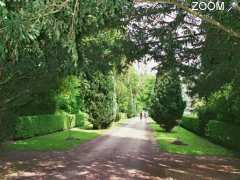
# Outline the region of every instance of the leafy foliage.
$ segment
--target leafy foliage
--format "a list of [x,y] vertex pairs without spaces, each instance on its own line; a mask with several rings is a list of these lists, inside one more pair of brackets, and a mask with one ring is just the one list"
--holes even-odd
[[100,72],[94,72],[89,78],[89,88],[87,93],[85,97],[85,100],[90,122],[93,124],[93,128],[96,129],[106,128],[110,126],[112,122],[116,119],[116,111],[114,111],[114,106],[116,106],[116,101],[114,101],[115,96],[114,93],[114,80],[113,75],[112,73],[106,74],[104,74]]
[[151,75],[143,74],[144,75],[140,75],[140,86],[138,91],[139,91],[137,98],[138,109],[142,110],[146,110],[149,111],[151,103],[151,98],[154,90],[155,80],[156,79],[155,75]]
[[212,120],[210,120],[207,126],[207,131],[206,133],[208,137],[212,140],[217,143],[219,143],[227,147],[233,148],[239,151],[240,149],[239,136],[239,132],[240,126],[231,125],[231,124],[223,122]]
[[139,75],[138,75],[133,67],[129,67],[129,69],[125,72],[118,76],[117,81],[116,92],[117,90],[117,100],[119,108],[119,112],[126,113],[128,117],[132,117],[136,115],[138,110],[137,103],[137,98],[140,91],[139,92],[139,87],[140,79]]
[[239,96],[240,98],[239,92],[239,88],[230,83],[225,85],[220,89],[217,91],[212,93],[205,103],[197,109],[199,120],[199,132],[201,135],[205,135],[207,133],[205,132],[208,122],[211,120],[216,120],[225,122],[231,124],[235,124],[239,125],[239,117],[238,119],[239,113]]
[[78,112],[75,116],[76,116],[76,121],[75,119],[76,123],[76,127],[84,127],[85,123],[88,121],[89,117],[87,113],[82,112]]
[[1,111],[0,114],[0,142],[4,141],[5,140],[9,140],[13,138],[13,135],[15,131],[16,122],[17,116],[11,112],[5,111]]
[[[137,58],[141,61],[155,60],[159,64],[157,70],[175,67],[178,73],[186,76],[194,73],[198,71],[197,67],[199,63],[198,59],[200,47],[203,42],[203,38],[201,38],[201,29],[198,24],[199,24],[198,20],[189,14],[179,9],[175,6],[170,3],[148,3],[146,4],[139,4],[136,8],[131,21],[130,24],[132,28],[129,28],[129,33],[131,38],[138,48],[139,53],[143,58]],[[191,62],[188,61],[191,59]]]
[[136,114],[144,109],[147,110],[150,108],[150,104],[151,94],[153,90],[154,87],[155,77],[154,75],[141,74],[136,71],[135,68],[130,66],[128,70],[125,73],[125,71],[119,75],[117,77],[116,89],[117,93],[117,100],[119,112],[126,113],[128,114],[128,117],[132,117],[138,115]]
[[117,101],[118,105],[118,111],[121,112],[127,113],[128,109],[129,95],[129,89],[127,83],[127,77],[123,74],[120,75],[119,74],[116,80],[117,81],[116,84]]
[[[114,67],[118,68],[125,66],[125,62],[122,63],[122,56],[129,54],[131,45],[124,33],[125,20],[131,9],[132,3],[128,1],[102,1],[97,0],[91,1],[80,1],[76,0],[70,1],[61,0],[53,1],[47,1],[35,0],[33,1],[1,1],[0,6],[0,111],[0,115],[6,111],[15,116],[22,116],[42,114],[52,114],[58,111],[64,111],[70,113],[78,114],[86,110],[84,101],[86,89],[89,88],[88,74],[90,74],[89,69],[93,71],[112,71]],[[1,127],[7,127],[10,123],[14,128],[15,122],[14,118],[6,118],[4,115],[1,119]],[[96,64],[93,69],[88,68]]]
[[181,118],[183,114],[183,112],[185,108],[185,103],[182,98],[180,83],[179,79],[175,72],[173,71],[166,71],[168,72],[163,72],[159,74],[156,80],[155,88],[152,100],[152,103],[150,113],[151,117],[162,127],[167,131],[171,131],[173,127],[177,125],[177,120]]
[[57,94],[55,98],[57,110],[62,111],[64,111],[71,114],[76,114],[80,111],[84,109],[84,92],[83,92],[85,89],[86,88],[84,83],[85,83],[83,78],[75,76],[69,76],[65,78],[64,78],[60,84],[60,86],[58,89],[56,94]]
[[216,120],[223,121],[229,123],[236,124],[240,124],[239,116],[240,108],[240,91],[239,87],[234,87],[234,85],[232,84],[226,84],[219,90],[215,92],[209,97],[208,102],[208,106],[210,106],[211,107],[213,112],[215,112]]

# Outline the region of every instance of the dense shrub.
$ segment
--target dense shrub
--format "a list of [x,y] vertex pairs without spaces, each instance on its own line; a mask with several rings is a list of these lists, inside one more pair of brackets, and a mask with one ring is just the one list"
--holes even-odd
[[101,72],[96,72],[89,74],[89,88],[87,94],[86,92],[85,100],[87,111],[89,115],[89,121],[93,124],[93,128],[96,129],[100,129],[109,127],[111,124],[116,118],[116,109],[115,107],[117,106],[116,101],[114,98],[116,98],[115,94],[114,81],[113,75],[110,73],[104,74]]
[[5,111],[1,111],[0,114],[0,142],[2,142],[2,141],[11,139],[13,137],[15,129],[16,116],[13,112]]
[[203,106],[198,108],[198,114],[199,122],[198,133],[203,136],[205,136],[205,132],[207,124],[208,124],[209,120],[214,119],[216,119],[216,113],[213,108],[209,105],[208,106],[207,104]]
[[88,119],[89,118],[87,113],[82,112],[78,112],[80,113],[76,114],[76,127],[83,127],[85,123]]
[[16,127],[15,132],[14,139],[20,139],[29,138],[35,136],[43,135],[58,131],[65,130],[63,129],[68,129],[69,125],[69,120],[71,119],[72,120],[71,125],[71,127],[75,127],[76,124],[75,119],[75,115],[71,115],[66,113],[61,113],[63,114],[51,115],[47,115],[31,116],[27,116],[19,117],[16,121]]
[[82,80],[83,81],[84,81],[83,78],[71,75],[69,76],[68,76],[61,81],[59,89],[57,90],[55,100],[56,98],[56,107],[57,111],[64,111],[71,114],[76,114],[80,111],[78,110],[83,110],[84,106],[83,96],[82,92],[82,88],[84,89]]
[[226,84],[219,90],[215,92],[209,97],[208,101],[208,105],[212,110],[212,111],[216,113],[216,120],[240,125],[240,120],[239,116],[240,108],[240,89],[238,86],[240,85],[233,85],[231,82],[230,84]]
[[239,151],[240,149],[240,143],[239,138],[240,126],[238,126],[230,124],[223,122],[212,120],[210,120],[207,126],[206,134],[209,138],[215,142],[231,148],[233,148]]
[[177,125],[177,120],[181,118],[184,111],[186,105],[182,98],[181,90],[180,81],[178,77],[174,71],[165,71],[167,72],[162,72],[158,76],[156,80],[154,92],[152,100],[152,103],[150,111],[150,116],[162,127],[167,131],[171,131],[172,128],[176,125]]
[[237,86],[233,86],[233,84],[226,84],[219,90],[211,94],[203,105],[197,109],[198,113],[199,120],[199,133],[202,135],[206,135],[205,130],[209,120],[216,119],[216,120],[228,123],[240,125],[240,120],[239,116],[240,108],[240,91],[238,87]]
[[185,116],[181,119],[181,121],[180,125],[186,129],[187,129],[198,134],[199,134],[199,119],[195,117]]

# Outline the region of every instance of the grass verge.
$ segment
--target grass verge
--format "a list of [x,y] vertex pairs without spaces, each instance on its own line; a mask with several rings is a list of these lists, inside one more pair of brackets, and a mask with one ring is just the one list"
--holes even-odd
[[[161,150],[164,151],[172,153],[182,154],[197,155],[202,155],[221,156],[234,156],[235,154],[230,150],[218,145],[216,145],[201,137],[179,126],[174,128],[172,132],[168,133],[167,133],[156,123],[151,121],[150,126],[153,131],[154,131],[154,135],[158,144],[159,144]],[[171,143],[174,141],[178,139],[187,145],[177,145]]]
[[[21,140],[10,142],[8,142],[2,145],[1,150],[2,151],[10,151],[14,150],[19,151],[54,151],[68,150],[77,146],[87,141],[94,139],[109,130],[109,129],[103,130],[91,130],[91,126],[92,125],[88,124],[83,128],[87,128],[85,129],[74,128],[70,130],[71,137],[68,141],[67,139],[69,136],[69,132],[67,131],[63,131],[50,134],[47,135],[34,137],[29,139]],[[118,122],[114,122],[110,128],[110,129],[115,128],[120,126],[123,123],[127,121],[127,119],[124,119]]]
[[92,130],[84,130],[76,128],[75,128],[70,131],[70,132],[72,139],[70,140],[65,140],[69,137],[69,132],[67,131],[58,132],[42,136],[39,136],[24,140],[21,140],[13,142],[8,143],[4,145],[3,146],[3,150],[15,150],[28,151],[26,150],[35,151],[44,151],[63,150],[67,150],[77,146],[77,145],[95,138],[100,135],[100,133],[96,131]]

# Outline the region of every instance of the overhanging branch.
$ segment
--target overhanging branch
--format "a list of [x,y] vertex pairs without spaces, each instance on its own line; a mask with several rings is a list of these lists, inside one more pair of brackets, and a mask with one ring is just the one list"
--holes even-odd
[[174,5],[178,8],[182,9],[187,12],[197,17],[198,17],[204,21],[220,29],[229,34],[229,35],[240,39],[240,32],[238,32],[234,30],[231,28],[227,27],[216,20],[209,17],[191,9],[192,8],[187,7],[186,4],[182,3],[179,3],[175,0],[149,0],[147,1],[135,0],[135,2],[150,2],[161,3],[165,3]]

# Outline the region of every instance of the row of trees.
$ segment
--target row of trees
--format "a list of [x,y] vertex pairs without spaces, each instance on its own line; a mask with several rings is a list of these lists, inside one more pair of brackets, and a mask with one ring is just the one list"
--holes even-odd
[[[154,3],[144,4],[137,6],[135,15],[131,24],[134,28],[130,29],[129,34],[138,47],[140,49],[159,64],[157,68],[158,71],[154,94],[151,107],[151,111],[152,117],[164,127],[169,130],[176,124],[176,120],[182,116],[184,104],[181,98],[180,81],[188,86],[188,93],[192,98],[199,117],[201,132],[204,136],[209,120],[215,120],[222,121],[226,123],[238,125],[239,120],[238,116],[239,108],[239,40],[238,31],[240,26],[239,21],[239,11],[234,7],[230,12],[224,11],[202,11],[201,13],[192,11],[189,7],[191,1],[182,2],[168,1],[161,3]],[[225,5],[229,4],[229,1],[224,1]]]
[[154,82],[154,77],[150,76],[145,78],[135,72],[134,68],[129,68],[134,59],[142,55],[139,55],[136,46],[130,39],[126,32],[133,6],[132,2],[127,1],[104,1],[106,0],[82,1],[77,0],[69,1],[59,0],[49,1],[36,0],[32,1],[0,1],[0,94],[0,130],[2,139],[11,137],[14,132],[15,125],[17,117],[22,116],[30,116],[34,115],[62,113],[77,114],[84,112],[88,113],[90,121],[95,129],[104,128],[108,127],[117,117],[118,113],[126,113],[129,117],[133,117],[141,110],[147,107]]
[[125,34],[128,17],[132,7],[132,3],[126,0],[116,2],[103,0],[83,1],[76,0],[70,1],[61,0],[47,1],[38,0],[30,1],[9,1],[0,1],[0,135],[2,139],[11,137],[14,132],[15,121],[17,117],[22,116],[45,114],[51,114],[64,112],[72,114],[76,114],[83,111],[88,113],[90,120],[95,128],[105,128],[115,119],[117,110],[116,83],[117,74],[120,74],[122,69],[127,69],[129,61],[134,57],[131,50],[134,46]]
[[[203,105],[199,109],[199,115],[202,120],[213,118],[226,121],[230,118],[236,120],[239,104],[238,96],[239,84],[239,40],[235,31],[239,29],[238,12],[203,12],[202,20],[195,17],[195,13],[183,7],[179,8],[181,4],[171,3],[166,4],[156,3],[133,7],[133,2],[126,0],[119,1],[103,0],[82,1],[76,0],[71,1],[59,0],[49,1],[35,0],[30,2],[26,1],[0,1],[0,124],[1,132],[5,135],[9,133],[4,131],[14,127],[14,120],[18,116],[41,114],[50,114],[59,111],[76,114],[81,111],[87,112],[95,128],[105,128],[115,119],[117,112],[127,113],[130,118],[144,108],[151,107],[151,115],[169,131],[176,124],[176,120],[181,117],[185,105],[181,98],[180,79],[189,85],[190,93],[195,99],[201,99]],[[135,60],[141,61],[141,56],[146,55],[158,63],[157,71],[158,71],[151,103],[150,99],[154,78],[144,79],[132,70],[128,70],[129,64]],[[223,109],[222,104],[231,106]],[[210,20],[216,19],[220,24]],[[165,124],[170,121],[170,125]],[[222,37],[216,38],[217,35]]]
[[119,107],[118,107],[120,112],[126,113],[128,117],[132,117],[136,116],[138,112],[145,110],[149,110],[150,106],[151,98],[153,92],[155,81],[155,76],[151,74],[140,74],[135,70],[136,69],[132,67],[128,69],[128,71],[118,76],[117,81],[117,100]]

